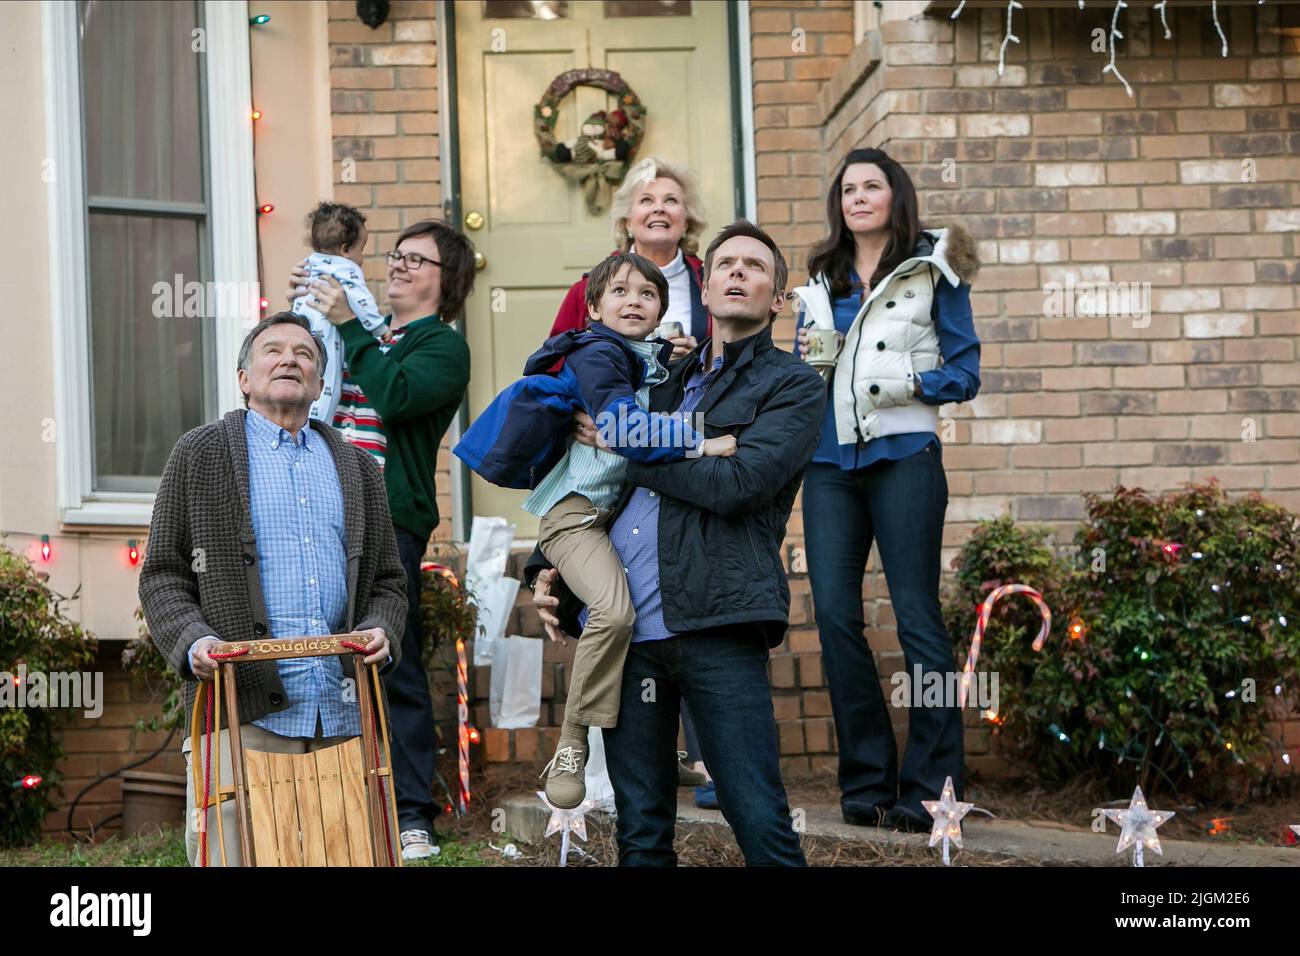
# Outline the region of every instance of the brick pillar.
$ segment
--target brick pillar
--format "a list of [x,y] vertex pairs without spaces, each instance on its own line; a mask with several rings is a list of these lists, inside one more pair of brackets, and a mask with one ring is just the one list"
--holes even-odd
[[[805,282],[808,248],[825,233],[824,174],[818,96],[824,82],[853,49],[853,9],[847,0],[823,0],[817,3],[751,2],[754,116],[758,223],[776,239],[790,267],[790,286]],[[821,684],[820,648],[811,612],[811,599],[806,574],[792,574],[791,632],[784,645],[774,650],[771,668],[780,734],[782,761],[785,769],[808,770],[810,754],[833,753],[833,733],[826,718],[808,711],[803,699],[801,675],[817,674],[817,685]],[[788,524],[787,563],[792,549],[803,548],[801,497]],[[788,307],[772,329],[776,340],[788,349],[794,334],[793,314]]]
[[[423,218],[440,218],[443,193],[439,135],[439,97],[436,40],[436,4],[431,0],[394,0],[387,21],[374,31],[358,20],[354,2],[331,0],[329,7],[330,70],[334,199],[354,205],[366,214],[370,233],[364,272],[373,294],[385,305],[386,265],[383,255],[392,249],[402,228]],[[449,444],[445,439],[437,462],[438,507],[442,520],[434,535],[435,542],[451,540],[452,516]]]

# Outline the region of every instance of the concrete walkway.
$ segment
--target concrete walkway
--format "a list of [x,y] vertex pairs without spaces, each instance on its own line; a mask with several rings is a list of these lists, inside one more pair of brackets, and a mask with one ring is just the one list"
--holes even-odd
[[[1030,824],[998,821],[972,813],[963,824],[963,841],[967,849],[1003,858],[1075,865],[1126,865],[1130,850],[1122,857],[1115,852],[1119,831],[1112,823],[1102,835],[1088,829],[1054,824]],[[1161,839],[1163,854],[1146,853],[1147,866],[1171,865],[1213,867],[1266,866],[1300,867],[1300,849]],[[805,809],[805,835],[848,842],[927,847],[929,835],[904,833],[885,829],[852,826],[844,823],[836,807],[814,805]],[[505,802],[507,830],[522,843],[541,843],[548,816],[547,808],[532,794],[511,797]],[[679,807],[677,819],[683,823],[724,827],[728,826],[719,811],[700,810],[688,804]]]

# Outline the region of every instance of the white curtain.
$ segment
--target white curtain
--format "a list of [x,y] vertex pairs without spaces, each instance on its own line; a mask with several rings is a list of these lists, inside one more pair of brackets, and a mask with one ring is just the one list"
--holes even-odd
[[[89,269],[88,281],[97,490],[143,490],[160,475],[168,453],[181,433],[202,423],[205,393],[203,325],[211,303],[201,298],[201,316],[176,315],[176,275],[181,277],[179,303],[185,305],[184,283],[204,283],[202,248],[206,231],[201,83],[202,53],[192,50],[199,25],[196,3],[109,2],[85,0],[80,5],[80,29]],[[154,316],[155,283],[166,282],[168,315]],[[197,204],[193,210],[149,208],[159,202]]]

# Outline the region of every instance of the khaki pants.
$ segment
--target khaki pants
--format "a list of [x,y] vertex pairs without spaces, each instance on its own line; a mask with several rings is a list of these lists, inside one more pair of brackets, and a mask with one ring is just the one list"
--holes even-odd
[[635,617],[623,565],[605,531],[610,512],[601,512],[584,496],[572,493],[554,506],[539,522],[539,547],[573,594],[588,607],[589,616],[576,649],[571,685],[565,707],[565,719],[587,726],[616,727],[621,695],[622,672]]
[[[352,738],[346,736],[324,737],[318,720],[316,739],[285,737],[265,730],[252,723],[240,723],[241,743],[245,750],[282,754],[304,754],[340,744]],[[201,847],[192,764],[191,739],[187,735],[182,746],[186,764],[187,796],[187,822],[185,840],[187,856],[191,866],[199,866]],[[231,798],[222,801],[222,824],[226,853],[226,861],[229,866],[243,865],[239,841],[235,801]],[[228,730],[221,730],[212,765],[214,770],[219,753],[221,785],[229,786],[233,783],[233,769]],[[222,867],[215,808],[208,808],[207,816],[209,867]],[[206,754],[204,739],[200,735],[200,748]],[[199,769],[201,789],[204,768],[201,763]]]

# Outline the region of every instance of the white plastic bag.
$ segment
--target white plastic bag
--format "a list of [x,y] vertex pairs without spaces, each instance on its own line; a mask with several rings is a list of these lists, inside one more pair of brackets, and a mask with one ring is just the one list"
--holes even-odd
[[615,808],[614,792],[608,773],[601,729],[597,727],[590,727],[588,741],[588,757],[585,770],[586,797],[594,803],[593,809],[614,813]]
[[493,727],[507,729],[516,729],[536,726],[540,716],[543,639],[513,635],[494,640],[489,707]]
[[466,570],[466,587],[473,592],[478,610],[478,622],[484,629],[474,641],[474,666],[485,666],[491,663],[493,643],[503,636],[518,591],[518,581],[504,577],[516,527],[503,517],[474,516],[469,540]]
[[485,666],[493,663],[495,646],[504,636],[520,585],[519,581],[512,578],[498,577],[486,582],[480,581],[474,588],[475,597],[478,610],[478,621],[483,630],[477,634],[474,644],[474,665]]

